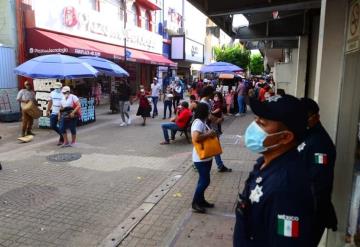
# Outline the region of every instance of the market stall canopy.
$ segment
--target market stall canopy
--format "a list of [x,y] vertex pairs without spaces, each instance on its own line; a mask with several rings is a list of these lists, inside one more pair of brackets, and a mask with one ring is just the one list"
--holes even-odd
[[216,73],[227,72],[231,72],[242,71],[243,69],[233,64],[225,62],[216,62],[208,65],[204,65],[201,69],[200,72],[205,73]]
[[98,70],[106,75],[110,76],[123,77],[128,77],[129,75],[130,74],[121,67],[113,62],[103,58],[92,56],[83,56],[78,58],[89,64]]
[[44,79],[48,78],[65,79],[88,78],[96,77],[100,72],[87,63],[75,57],[65,55],[57,54],[53,54],[51,55],[45,55],[33,58],[20,65],[14,69],[15,74],[27,77],[33,78]]

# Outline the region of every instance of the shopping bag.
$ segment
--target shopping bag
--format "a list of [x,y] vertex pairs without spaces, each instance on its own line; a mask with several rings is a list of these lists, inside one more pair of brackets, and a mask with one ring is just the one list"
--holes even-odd
[[201,142],[197,142],[193,141],[193,144],[198,155],[201,160],[212,157],[218,155],[222,153],[222,149],[220,143],[220,142],[217,136],[213,136],[215,137],[210,137]]
[[38,107],[33,101],[29,101],[23,108],[22,110],[32,117],[33,119],[37,119],[41,117],[42,116],[42,112]]

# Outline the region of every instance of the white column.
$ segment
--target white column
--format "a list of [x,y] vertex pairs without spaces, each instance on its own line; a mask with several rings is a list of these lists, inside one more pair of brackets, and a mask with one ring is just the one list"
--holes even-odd
[[297,73],[296,71],[297,76],[296,81],[295,96],[298,97],[304,97],[305,93],[306,75],[307,69],[308,49],[308,36],[301,36],[300,38],[299,36],[298,47],[298,54]]
[[342,76],[344,56],[344,42],[347,6],[347,0],[322,0],[320,21],[317,66],[314,98],[318,103],[320,107],[320,113],[322,122],[329,133],[333,140],[335,140],[336,136],[337,123],[339,110],[340,90]]

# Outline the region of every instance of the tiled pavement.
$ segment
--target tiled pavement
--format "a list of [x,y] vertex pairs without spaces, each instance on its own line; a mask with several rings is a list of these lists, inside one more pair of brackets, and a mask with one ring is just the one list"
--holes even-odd
[[[122,242],[120,246],[230,246],[234,220],[233,209],[237,193],[252,164],[255,157],[246,151],[235,136],[244,132],[244,128],[251,120],[251,115],[244,118],[229,117],[224,125],[224,151],[223,158],[226,164],[234,169],[234,173],[222,174],[217,172],[213,163],[212,181],[206,197],[217,205],[208,215],[196,215],[189,209],[198,174],[191,167],[190,155],[191,147],[181,138],[174,144],[167,146],[157,145],[161,140],[160,119],[150,120],[147,127],[140,127],[136,120],[134,125],[123,129],[118,127],[118,116],[100,115],[96,124],[82,127],[79,132],[79,145],[75,148],[63,150],[54,146],[56,139],[51,131],[41,130],[32,143],[24,145],[17,144],[10,130],[0,134],[6,137],[0,149],[0,159],[5,167],[0,173],[0,246],[97,246],[117,227],[124,223],[126,218],[175,171],[185,170],[185,174],[136,226]],[[48,154],[75,152],[82,154],[82,159],[73,162],[55,163],[47,160]],[[15,124],[1,125],[0,132],[4,130],[3,126],[15,132]]]

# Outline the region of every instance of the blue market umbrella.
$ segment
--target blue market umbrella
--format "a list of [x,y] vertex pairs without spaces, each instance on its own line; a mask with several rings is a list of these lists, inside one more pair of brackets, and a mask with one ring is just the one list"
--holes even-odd
[[86,62],[101,72],[102,72],[107,75],[111,76],[124,77],[128,77],[129,73],[121,67],[115,63],[106,59],[100,58],[101,57],[89,56],[82,56],[78,58]]
[[84,78],[89,78],[96,77],[100,72],[87,63],[75,57],[65,55],[57,54],[47,55],[39,56],[25,62],[14,69],[14,73],[25,77],[36,78],[40,79],[43,78],[69,79]]
[[200,70],[200,72],[205,73],[210,73],[231,72],[242,71],[243,69],[233,64],[225,62],[216,62],[211,64],[202,66],[202,67]]

